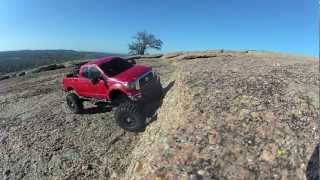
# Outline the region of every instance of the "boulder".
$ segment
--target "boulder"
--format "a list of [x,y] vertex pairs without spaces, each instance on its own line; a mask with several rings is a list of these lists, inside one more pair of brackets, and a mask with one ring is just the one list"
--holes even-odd
[[2,75],[4,76],[0,76],[0,81],[7,79],[11,78],[10,77],[9,75]]
[[150,58],[160,58],[164,55],[162,54],[153,54],[149,55],[134,55],[125,57],[122,59],[129,60],[135,59]]
[[143,56],[139,55],[135,55],[131,56],[123,57],[124,60],[130,60],[139,59]]
[[31,72],[36,73],[37,73],[41,72],[54,70],[59,69],[65,68],[65,65],[61,64],[54,64],[50,65],[44,66],[38,68]]
[[160,58],[164,55],[162,54],[152,54],[150,55],[144,55],[140,57],[142,58]]
[[183,54],[182,52],[177,52],[175,53],[169,53],[162,56],[162,58],[167,59],[169,59],[174,58]]
[[89,61],[87,60],[83,61],[77,62],[76,63],[72,63],[73,66],[79,66],[79,67],[87,63]]
[[25,76],[26,74],[26,72],[21,72],[16,75],[20,76]]
[[203,58],[207,58],[216,57],[219,55],[215,52],[209,52],[205,53],[189,53],[183,54],[177,57],[178,60],[187,60],[192,59]]

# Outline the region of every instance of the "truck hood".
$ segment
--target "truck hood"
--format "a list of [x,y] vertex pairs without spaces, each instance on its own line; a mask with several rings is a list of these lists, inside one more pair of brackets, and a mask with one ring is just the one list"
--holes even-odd
[[119,81],[124,82],[129,82],[133,81],[139,77],[147,72],[151,71],[153,69],[150,67],[139,65],[134,65],[134,66],[127,70],[117,75],[112,77],[113,78]]

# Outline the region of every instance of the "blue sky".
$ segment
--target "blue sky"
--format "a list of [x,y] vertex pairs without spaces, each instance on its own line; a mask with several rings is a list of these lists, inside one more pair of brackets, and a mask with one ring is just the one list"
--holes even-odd
[[7,50],[32,49],[68,49],[126,53],[131,37],[138,31],[146,30],[156,35],[164,41],[163,52],[186,50],[229,49],[249,49],[268,50],[318,56],[318,4],[316,0],[193,0],[141,0],[137,1],[129,0],[11,0],[0,0],[0,51]]

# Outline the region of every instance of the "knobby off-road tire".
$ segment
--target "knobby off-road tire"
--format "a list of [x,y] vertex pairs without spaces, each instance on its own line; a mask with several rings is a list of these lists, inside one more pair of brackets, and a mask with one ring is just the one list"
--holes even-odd
[[135,132],[140,132],[144,130],[145,128],[145,122],[146,118],[144,114],[141,110],[139,104],[128,100],[121,103],[119,105],[116,109],[115,112],[115,118],[119,126],[124,129],[128,131]]
[[69,110],[73,113],[78,114],[82,112],[83,110],[83,103],[81,99],[73,92],[69,92],[66,96],[66,99]]

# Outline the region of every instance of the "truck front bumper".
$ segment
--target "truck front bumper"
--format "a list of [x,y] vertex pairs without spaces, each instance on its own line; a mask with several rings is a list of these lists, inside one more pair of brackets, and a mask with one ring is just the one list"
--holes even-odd
[[163,95],[163,91],[162,86],[159,79],[155,81],[151,82],[147,84],[143,87],[141,89],[138,93],[132,96],[129,96],[130,99],[134,101],[149,102],[161,99]]

